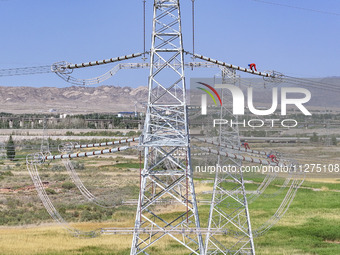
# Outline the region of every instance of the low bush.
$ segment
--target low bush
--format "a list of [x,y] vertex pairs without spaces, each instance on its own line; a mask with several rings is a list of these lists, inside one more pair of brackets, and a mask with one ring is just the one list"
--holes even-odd
[[65,182],[62,184],[62,188],[69,190],[70,190],[76,187],[76,185],[72,182]]

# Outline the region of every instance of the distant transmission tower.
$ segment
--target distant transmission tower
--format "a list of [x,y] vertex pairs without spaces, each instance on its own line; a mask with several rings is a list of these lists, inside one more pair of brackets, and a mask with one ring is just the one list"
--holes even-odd
[[331,121],[327,120],[327,124],[326,122],[324,129],[325,128],[326,133],[325,140],[325,146],[331,146],[332,144],[332,139],[330,133],[331,135],[330,126],[330,122]]
[[46,116],[44,116],[43,123],[43,132],[41,146],[41,153],[45,154],[49,154],[50,152],[48,137],[47,122]]
[[[223,173],[216,171],[212,198],[208,223],[208,232],[206,237],[205,248],[206,254],[255,254],[253,238],[245,189],[243,175],[240,169],[242,162],[241,160],[222,157],[218,154],[218,165],[223,166],[229,165],[234,166],[237,172],[229,172]],[[220,113],[220,119],[232,119],[236,124],[238,121],[237,115],[233,115],[232,110],[232,96],[229,89],[223,88],[223,85],[237,85],[239,78],[236,73],[236,71],[229,68],[221,68],[222,72],[222,81],[221,92],[223,104]],[[233,152],[233,150],[227,149],[226,146],[230,146],[241,147],[239,135],[238,125],[233,126],[223,125],[219,125],[219,135],[217,143],[224,147],[219,147],[219,151]],[[217,231],[222,231],[228,234],[228,238],[221,236],[216,236]]]
[[[203,240],[200,231],[200,226],[191,167],[190,147],[184,71],[184,62],[180,7],[179,0],[154,0],[154,7],[150,73],[148,87],[149,92],[146,117],[143,134],[140,144],[144,149],[144,167],[141,174],[141,186],[140,197],[137,210],[131,254],[152,254],[151,246],[162,239],[171,239],[186,247],[191,254],[204,254]],[[170,200],[176,201],[176,212],[165,217],[153,207],[160,202]],[[198,229],[192,233],[184,232],[180,234],[181,229]],[[143,229],[152,229],[147,234],[143,234]],[[183,153],[187,156],[177,156]]]
[[7,158],[6,157],[6,153],[5,144],[4,143],[0,143],[0,160],[3,159]]

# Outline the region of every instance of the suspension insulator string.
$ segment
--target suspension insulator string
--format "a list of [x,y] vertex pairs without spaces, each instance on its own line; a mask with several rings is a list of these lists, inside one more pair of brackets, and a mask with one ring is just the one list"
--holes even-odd
[[[192,0],[192,31],[193,39],[192,37],[193,45],[193,53],[195,53],[195,0]],[[195,57],[193,57],[193,61],[195,61]],[[145,50],[144,51],[145,53]]]
[[140,224],[142,221],[142,203],[141,205],[142,201],[141,187],[142,183],[142,161],[141,150],[139,153],[140,173],[140,190],[139,195],[140,193],[139,197],[140,201]]
[[146,48],[146,0],[143,0],[143,31],[144,35],[143,33],[144,49],[144,55],[142,59],[145,61],[146,59],[146,54],[145,56]]
[[189,218],[188,216],[189,212],[188,197],[188,176],[189,178],[188,173],[188,151],[186,154],[186,205],[187,213],[186,211],[187,222],[188,224],[188,218]]

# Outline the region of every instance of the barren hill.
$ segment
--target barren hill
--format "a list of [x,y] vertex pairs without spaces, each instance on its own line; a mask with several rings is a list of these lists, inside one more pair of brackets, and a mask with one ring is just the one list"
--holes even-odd
[[45,87],[38,88],[26,87],[0,87],[0,112],[23,113],[32,113],[47,112],[53,109],[57,112],[63,113],[67,112],[74,113],[105,112],[134,111],[135,102],[138,102],[137,107],[141,111],[143,101],[146,102],[147,96],[147,87],[141,87],[136,88],[124,87],[105,86],[95,87],[79,87],[74,86],[63,88]]

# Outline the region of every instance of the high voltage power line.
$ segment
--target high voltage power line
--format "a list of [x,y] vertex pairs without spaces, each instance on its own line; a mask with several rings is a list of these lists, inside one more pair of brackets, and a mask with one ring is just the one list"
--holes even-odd
[[306,11],[318,13],[325,14],[329,15],[340,16],[340,13],[326,11],[314,9],[309,8],[301,7],[285,4],[268,1],[262,0],[250,0],[252,1],[266,4],[280,6],[290,8]]

